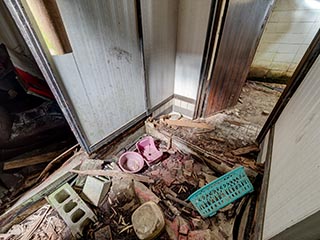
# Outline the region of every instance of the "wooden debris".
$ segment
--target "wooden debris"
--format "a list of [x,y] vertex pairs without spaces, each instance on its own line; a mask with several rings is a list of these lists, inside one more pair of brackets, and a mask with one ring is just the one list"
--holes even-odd
[[164,120],[164,122],[169,125],[174,126],[186,127],[195,128],[207,129],[211,129],[214,128],[210,125],[204,122],[196,122],[191,120],[185,119],[175,120],[168,119]]
[[25,167],[47,162],[51,161],[53,159],[61,153],[61,151],[54,151],[56,152],[51,152],[35,156],[31,157],[24,158],[20,159],[12,160],[14,161],[5,162],[3,166],[3,170],[8,170]]
[[77,148],[79,148],[79,144],[77,144],[75,145],[59,155],[60,156],[55,157],[45,168],[41,173],[38,178],[37,180],[39,183],[42,179],[46,178],[45,177],[50,171],[53,167],[59,164],[61,164],[61,161],[66,161],[66,159],[71,157],[73,155]]
[[73,169],[79,166],[82,160],[87,158],[87,156],[84,152],[80,151],[74,155],[69,159],[56,171],[47,179],[38,186],[32,189],[21,197],[19,199],[9,210],[0,216],[0,232],[5,232],[13,225],[19,221],[18,217],[19,218],[22,214],[25,218],[24,211],[32,206],[41,200],[46,196],[51,193],[57,188],[62,185],[66,182],[71,180],[75,175],[74,173],[70,173],[69,170]]
[[243,147],[242,147],[232,151],[231,152],[233,155],[238,156],[244,155],[252,152],[259,152],[260,150],[258,146],[256,145],[251,145]]
[[171,194],[166,194],[166,198],[168,198],[168,199],[173,201],[181,205],[191,209],[194,209],[193,205],[190,203],[188,203],[180,199],[170,195]]
[[[45,204],[35,212],[31,214],[24,220],[12,226],[9,231],[5,234],[0,234],[0,239],[18,239],[26,240],[33,239],[71,239],[71,232],[67,226],[56,211],[47,204]],[[8,238],[5,236],[9,236]]]
[[48,212],[50,208],[50,206],[46,206],[46,210],[45,211],[42,215],[38,217],[37,221],[34,222],[33,225],[28,228],[22,237],[21,240],[26,240],[31,239],[31,238],[33,234],[37,229],[46,216],[46,215]]
[[[189,153],[197,159],[201,159],[214,171],[221,175],[227,173],[235,168],[244,165],[241,157],[228,158],[222,155],[219,155],[215,153],[206,151],[199,147],[187,141],[176,136],[171,135],[163,129],[160,130],[155,128],[153,123],[146,122],[146,129],[147,133],[161,140],[166,141],[171,137],[173,146],[183,152]],[[249,165],[248,163],[243,166],[250,171],[246,171],[249,177],[253,179],[259,174],[263,174],[263,170],[260,164],[258,164],[253,160],[248,160],[253,164]]]
[[154,181],[154,180],[148,177],[143,175],[133,174],[126,173],[113,170],[87,170],[83,171],[75,170],[70,170],[70,172],[75,173],[82,175],[99,176],[105,176],[114,177],[127,178],[142,182],[149,183],[153,183]]

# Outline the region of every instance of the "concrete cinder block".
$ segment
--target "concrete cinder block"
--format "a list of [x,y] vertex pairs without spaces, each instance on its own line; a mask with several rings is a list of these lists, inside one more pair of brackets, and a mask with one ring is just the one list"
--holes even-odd
[[87,197],[95,206],[99,206],[101,202],[109,190],[111,183],[112,182],[108,179],[103,177],[87,176],[85,184],[83,190],[83,192]]
[[92,211],[72,188],[68,183],[66,183],[54,192],[47,197],[46,198],[50,205],[55,208],[66,223],[70,228],[71,231],[74,236],[82,236],[83,229],[88,223],[98,221],[95,215]]

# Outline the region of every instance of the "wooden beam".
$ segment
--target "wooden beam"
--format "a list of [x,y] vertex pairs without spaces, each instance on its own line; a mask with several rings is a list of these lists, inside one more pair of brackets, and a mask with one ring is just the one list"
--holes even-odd
[[37,164],[49,162],[61,153],[61,151],[54,151],[56,152],[51,152],[35,156],[18,159],[4,163],[3,170],[8,170],[25,167],[28,166],[37,165]]
[[148,183],[154,183],[154,180],[147,176],[142,176],[144,175],[126,173],[114,170],[86,170],[82,171],[76,170],[70,170],[70,172],[75,173],[80,175],[99,176],[117,177],[124,178],[129,178],[134,180],[137,181]]

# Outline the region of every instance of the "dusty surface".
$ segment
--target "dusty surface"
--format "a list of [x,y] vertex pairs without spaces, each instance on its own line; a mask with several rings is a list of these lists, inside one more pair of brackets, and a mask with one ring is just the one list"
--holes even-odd
[[210,152],[221,154],[231,149],[235,149],[255,143],[256,138],[272,110],[281,94],[281,92],[284,88],[284,85],[276,84],[263,83],[247,82],[242,91],[238,104],[234,107],[221,111],[210,117],[199,121],[205,122],[211,125],[211,130],[206,129],[182,127],[172,126],[168,125],[164,126],[166,131]]
[[239,113],[239,118],[252,124],[258,126],[256,127],[262,128],[268,116],[271,112],[275,105],[281,94],[281,90],[284,89],[285,85],[279,84],[266,83],[256,82],[247,82],[243,89],[242,88],[242,93],[240,97],[240,100],[237,105],[233,108],[231,110]]
[[10,230],[5,234],[0,234],[0,239],[6,240],[25,239],[41,240],[42,239],[54,239],[56,240],[71,239],[71,233],[69,229],[57,212],[48,205],[44,205],[44,206],[24,220],[19,224],[12,226]]
[[[132,226],[131,215],[143,202],[152,200],[158,203],[165,216],[166,229],[157,239],[245,239],[245,234],[251,234],[256,198],[259,192],[259,181],[254,183],[256,191],[218,211],[215,216],[208,218],[202,218],[199,213],[185,201],[189,195],[206,184],[212,181],[230,169],[240,165],[257,172],[263,172],[263,167],[254,162],[255,154],[251,153],[245,156],[235,154],[235,149],[254,144],[256,137],[281,94],[280,89],[284,85],[265,84],[248,82],[244,88],[238,104],[234,107],[218,113],[209,118],[197,121],[208,124],[211,128],[196,128],[179,126],[167,124],[164,120],[151,120],[157,130],[169,133],[169,137],[176,136],[198,148],[196,156],[185,153],[176,148],[172,148],[170,142],[158,141],[157,145],[164,153],[163,158],[156,164],[150,167],[146,167],[139,173],[155,181],[151,184],[127,182],[123,179],[112,178],[112,186],[102,205],[97,208],[87,202],[97,215],[99,222],[90,226],[84,232],[84,239],[137,239]],[[107,161],[100,167],[105,169],[112,165],[110,161],[115,165],[120,153],[103,157]],[[29,234],[33,236],[40,236],[42,229],[41,225]],[[128,150],[136,150],[133,142],[122,148]],[[48,219],[49,210],[46,210],[47,216],[41,220],[44,224]],[[53,235],[66,228],[62,225],[60,229],[54,231]],[[41,239],[53,239],[49,236],[41,235]],[[251,217],[243,215],[250,210]],[[210,153],[205,160],[203,153]],[[22,232],[13,232],[18,235]],[[247,222],[247,218],[252,220]]]

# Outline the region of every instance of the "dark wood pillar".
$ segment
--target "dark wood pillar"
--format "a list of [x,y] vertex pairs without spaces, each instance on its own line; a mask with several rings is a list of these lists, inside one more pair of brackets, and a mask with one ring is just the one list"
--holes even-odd
[[215,112],[229,107],[235,105],[237,102],[244,84],[258,44],[268,17],[275,0],[230,0],[227,4],[224,21],[222,24],[221,36],[216,53],[213,67],[210,78],[206,81],[208,85],[205,89],[205,100],[201,110],[199,112],[201,116],[210,116]]

